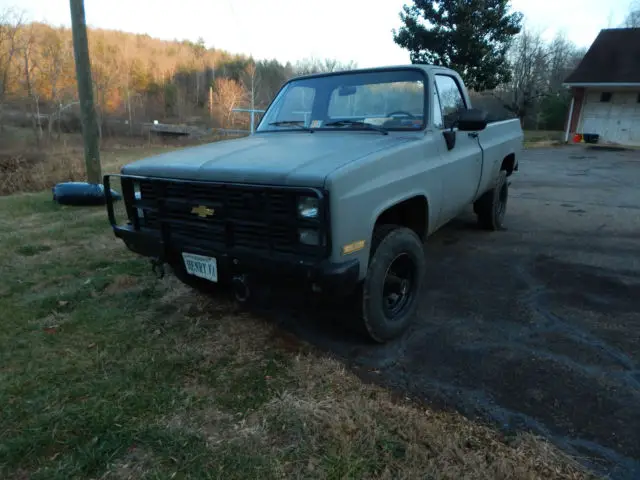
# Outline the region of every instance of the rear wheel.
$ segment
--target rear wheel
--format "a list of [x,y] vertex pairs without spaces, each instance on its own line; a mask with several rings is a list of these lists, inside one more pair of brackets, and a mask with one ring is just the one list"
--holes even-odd
[[426,266],[422,242],[416,234],[408,228],[391,225],[385,225],[375,228],[368,271],[361,290],[360,302],[362,323],[369,337],[378,342],[382,343],[399,336],[408,328],[414,317],[419,304],[419,295],[423,282]]
[[507,171],[501,170],[492,189],[483,194],[474,204],[474,210],[477,215],[480,226],[485,229],[490,230],[498,230],[502,229],[507,207],[508,193]]

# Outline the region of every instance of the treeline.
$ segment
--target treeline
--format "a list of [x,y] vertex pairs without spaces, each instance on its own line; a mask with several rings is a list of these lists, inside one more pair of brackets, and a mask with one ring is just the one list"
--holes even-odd
[[506,56],[506,61],[510,74],[510,80],[499,84],[495,89],[480,92],[472,91],[471,95],[474,106],[488,111],[492,119],[497,120],[515,116],[520,119],[523,128],[529,130],[563,130],[571,97],[569,89],[563,86],[563,81],[578,64],[586,52],[586,48],[579,48],[562,35],[558,35],[550,41],[545,41],[540,33],[524,29],[514,37]]
[[[102,135],[129,133],[138,134],[144,121],[199,123],[221,128],[248,128],[249,115],[232,111],[240,107],[264,108],[287,79],[297,74],[353,68],[356,64],[311,58],[294,64],[270,60],[256,61],[248,56],[207,47],[203,41],[166,41],[139,34],[93,29],[88,32],[96,103]],[[32,128],[37,139],[50,138],[62,131],[78,131],[80,127],[71,31],[67,28],[24,21],[14,10],[0,11],[0,124],[22,122]],[[583,56],[586,49],[579,48],[562,36],[546,42],[539,33],[524,29],[512,40],[507,57],[511,79],[488,92],[474,92],[476,103],[499,116],[510,115],[519,117],[526,129],[562,130],[570,97],[562,82]]]
[[[526,23],[515,36],[510,38],[505,58],[509,74],[509,79],[500,83],[490,92],[475,93],[476,103],[493,113],[503,108],[503,113],[508,113],[519,118],[524,129],[543,130],[562,130],[565,126],[566,117],[571,98],[570,90],[563,86],[564,79],[575,69],[586,53],[587,48],[577,46],[560,33],[549,41],[545,40],[540,32],[527,27]],[[623,22],[616,28],[640,28],[640,0],[633,1]],[[465,10],[467,3],[454,3],[448,5],[457,10],[456,15],[448,15],[459,23],[460,9]],[[447,16],[443,16],[439,13],[442,22],[446,23]],[[491,37],[486,31],[485,38]],[[475,15],[467,10],[466,14]],[[505,5],[509,2],[503,1]]]
[[545,41],[540,33],[525,28],[515,37],[507,56],[511,74],[511,80],[500,85],[492,92],[493,96],[500,100],[505,109],[521,119],[523,127],[527,129],[562,130],[570,100],[570,91],[562,85],[564,80],[577,65],[586,53],[586,48],[579,48],[562,35],[558,35],[552,41]]
[[[139,34],[93,29],[89,33],[89,45],[94,87],[94,94],[102,134],[130,132],[135,133],[141,123],[156,120],[163,122],[201,122],[213,127],[248,128],[248,115],[233,112],[233,108],[246,107],[264,108],[286,80],[296,74],[344,69],[355,65],[312,58],[294,64],[268,60],[255,61],[250,57],[206,47],[203,41],[166,41]],[[0,11],[0,124],[21,119],[31,125],[39,138],[55,135],[61,131],[79,129],[76,82],[71,29],[62,27],[57,28],[41,23],[26,23],[15,11]]]

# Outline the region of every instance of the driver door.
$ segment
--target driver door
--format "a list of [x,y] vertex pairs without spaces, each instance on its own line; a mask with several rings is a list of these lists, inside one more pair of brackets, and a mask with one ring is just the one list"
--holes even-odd
[[442,160],[440,177],[442,184],[442,205],[440,213],[443,223],[458,215],[461,211],[475,199],[482,171],[483,156],[477,136],[472,133],[459,131],[454,126],[455,138],[455,145],[449,151],[443,132],[452,128],[460,110],[468,109],[460,86],[456,78],[445,74],[435,74],[434,113],[434,128],[436,132],[440,131],[439,150]]

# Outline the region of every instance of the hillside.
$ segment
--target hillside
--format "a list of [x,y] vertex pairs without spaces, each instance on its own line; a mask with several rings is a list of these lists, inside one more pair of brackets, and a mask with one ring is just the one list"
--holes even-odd
[[[271,60],[255,61],[247,56],[205,46],[204,42],[159,40],[148,35],[106,30],[89,29],[89,45],[95,91],[95,100],[104,128],[108,117],[139,121],[159,120],[184,121],[194,117],[207,118],[212,125],[227,126],[247,121],[244,117],[236,119],[231,109],[250,103],[249,92],[253,91],[255,105],[264,106],[271,100],[283,82],[297,71],[304,71],[341,68],[339,62],[310,60],[293,65]],[[68,115],[77,99],[71,29],[39,23],[22,24],[15,15],[0,12],[0,113],[4,107],[6,120],[11,112],[22,111],[37,119],[39,114],[53,114],[61,107]]]

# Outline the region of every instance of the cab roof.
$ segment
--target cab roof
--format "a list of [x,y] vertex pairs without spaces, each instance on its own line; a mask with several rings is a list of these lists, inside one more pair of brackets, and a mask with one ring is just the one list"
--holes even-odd
[[400,65],[378,66],[380,67],[360,68],[327,72],[322,72],[297,76],[290,79],[291,80],[314,78],[354,73],[366,73],[379,71],[398,70],[422,70],[426,72],[438,71],[455,72],[449,68],[428,64],[400,64]]

